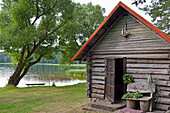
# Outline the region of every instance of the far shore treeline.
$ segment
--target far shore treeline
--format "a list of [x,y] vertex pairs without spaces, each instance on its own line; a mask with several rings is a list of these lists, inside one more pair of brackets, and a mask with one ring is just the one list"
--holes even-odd
[[[45,63],[56,64],[60,64],[61,58],[62,60],[61,54],[56,55],[54,52],[53,56],[54,54],[55,58],[56,59],[50,60],[43,59],[39,62],[41,63]],[[8,55],[2,52],[0,52],[0,63],[11,63],[12,60],[10,55]],[[72,63],[74,64],[78,64],[80,63],[76,61],[74,62]],[[85,62],[83,62],[80,64],[85,64]]]

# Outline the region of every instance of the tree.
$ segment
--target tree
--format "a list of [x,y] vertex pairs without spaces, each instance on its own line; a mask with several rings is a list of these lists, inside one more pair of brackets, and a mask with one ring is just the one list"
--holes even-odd
[[135,4],[137,6],[139,5],[137,4],[142,4],[146,2],[146,0],[133,0],[132,5]]
[[74,54],[81,45],[81,44],[87,40],[87,38],[100,23],[102,18],[103,21],[103,13],[104,9],[99,6],[92,6],[91,2],[88,6],[74,3],[70,0],[3,0],[2,6],[2,10],[0,12],[0,49],[4,50],[5,53],[11,55],[13,64],[16,64],[16,68],[14,72],[10,78],[7,84],[17,86],[19,82],[25,75],[28,71],[31,66],[37,64],[42,59],[50,60],[55,58],[54,52],[57,54],[62,52],[62,56],[67,56],[69,57],[63,57],[67,62],[70,57],[69,55],[70,53]]
[[12,85],[17,86],[19,82],[24,76],[28,71],[31,66],[37,63],[43,58],[48,59],[46,60],[53,59],[52,53],[54,52],[58,52],[59,42],[60,44],[60,38],[62,38],[58,36],[62,33],[58,30],[60,29],[72,20],[72,14],[75,4],[70,0],[3,0],[2,6],[2,10],[0,12],[0,49],[4,50],[4,52],[11,55],[12,57],[13,62],[17,65],[15,70],[8,82],[9,85]]
[[[61,62],[59,63],[66,65],[64,64],[69,64],[71,63],[71,59],[80,48],[87,40],[92,34],[94,31],[101,23],[104,19],[105,17],[102,15],[105,13],[105,9],[100,7],[99,5],[93,6],[92,3],[88,3],[86,6],[86,4],[80,5],[82,4],[76,4],[76,7],[73,13],[74,13],[75,17],[74,15],[75,20],[69,23],[65,26],[63,28],[62,32],[66,32],[61,34],[62,36],[60,37],[64,37],[61,41],[63,42],[60,47],[62,58]],[[73,29],[68,29],[71,28]]]
[[[167,34],[170,35],[170,23],[169,25],[170,20],[169,16],[170,12],[170,0],[151,0],[151,3],[148,5],[144,5],[144,7],[143,8],[139,8],[142,10],[146,12],[146,14],[148,14],[152,17],[152,21],[155,25],[156,26],[161,30]],[[135,1],[131,4],[136,4],[137,7],[138,5],[139,4],[144,4],[142,3],[146,2],[146,0],[133,0]]]

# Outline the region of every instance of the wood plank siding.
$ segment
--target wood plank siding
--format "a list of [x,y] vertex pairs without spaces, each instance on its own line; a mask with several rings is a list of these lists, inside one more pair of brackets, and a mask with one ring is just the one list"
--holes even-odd
[[[91,75],[91,86],[92,87],[87,90],[91,89],[91,97],[95,98],[99,98],[103,99],[104,97],[105,79],[105,58],[109,57],[110,58],[121,58],[126,57],[126,73],[131,74],[132,74],[136,82],[145,81],[147,80],[147,74],[151,74],[153,78],[158,86],[160,90],[156,95],[156,97],[160,97],[157,100],[156,108],[162,110],[166,110],[170,109],[170,44],[166,41],[154,33],[142,24],[130,16],[128,15],[124,15],[119,21],[96,46],[90,53],[91,53],[91,60],[92,64]],[[124,28],[125,22],[127,22],[127,30],[131,34],[126,38],[121,35],[122,30],[123,26]]]

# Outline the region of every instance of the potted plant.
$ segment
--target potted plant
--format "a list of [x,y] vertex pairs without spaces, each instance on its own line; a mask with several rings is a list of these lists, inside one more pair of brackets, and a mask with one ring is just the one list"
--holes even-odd
[[122,96],[122,99],[133,98],[133,99],[137,99],[143,97],[143,95],[138,91],[134,92],[130,92],[126,93]]
[[[143,95],[138,91],[134,92],[129,92],[123,95],[122,98],[123,99],[127,99],[127,108],[132,108],[133,110],[136,106],[136,101],[132,99],[131,101],[130,97],[131,98],[137,99],[143,97]],[[128,99],[128,98],[129,98],[130,99]]]

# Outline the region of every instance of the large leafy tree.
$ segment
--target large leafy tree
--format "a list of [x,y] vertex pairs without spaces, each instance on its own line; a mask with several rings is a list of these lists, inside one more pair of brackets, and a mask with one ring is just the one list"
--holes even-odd
[[71,0],[40,0],[3,0],[2,7],[2,9],[0,13],[0,48],[4,50],[4,52],[11,55],[14,63],[17,65],[15,70],[13,74],[10,78],[8,82],[8,84],[12,85],[17,86],[19,82],[24,76],[28,71],[31,66],[39,62],[42,58],[49,59],[53,58],[52,53],[57,51],[58,50],[58,46],[57,44],[59,39],[58,34],[59,36],[59,29],[60,29],[71,20],[72,16],[72,11],[74,7],[74,5],[71,1]]
[[68,23],[72,16],[71,15],[74,6],[70,0],[49,0],[51,1],[45,0],[3,0],[2,9],[0,13],[0,45],[1,49],[3,49],[5,53],[9,54],[12,56],[13,62],[17,64],[16,68],[13,74],[10,78],[8,84],[12,85],[17,86],[19,82],[24,76],[28,71],[31,66],[37,63],[41,60],[41,58],[51,59],[53,57],[52,53],[58,50],[57,47],[59,47],[55,44],[58,42],[58,34],[59,36],[58,30],[62,28],[64,25]]
[[139,8],[147,13],[145,14],[149,14],[152,18],[152,22],[161,30],[167,34],[170,35],[170,17],[169,19],[170,13],[170,0],[149,0],[151,1],[150,4],[144,4],[146,1],[150,1],[148,0],[133,0],[133,3],[131,4],[135,4],[137,7],[139,4],[139,7],[142,7],[140,6],[142,3],[142,6],[145,6],[142,8]]
[[[3,3],[1,4],[2,8],[0,12],[0,49],[4,50],[4,52],[11,55],[13,63],[16,64],[16,68],[14,72],[10,78],[7,84],[17,86],[19,82],[25,75],[28,71],[31,66],[39,62],[43,58],[50,60],[54,58],[53,54],[54,52],[58,53],[60,50],[64,50],[70,46],[66,46],[70,44],[72,49],[68,49],[68,52],[81,45],[74,43],[81,43],[86,40],[87,34],[92,32],[88,29],[92,26],[96,27],[100,21],[96,21],[94,26],[92,21],[90,24],[89,20],[85,21],[90,13],[88,9],[82,8],[87,5],[82,6],[74,3],[70,0],[3,0]],[[86,25],[86,30],[89,30],[90,32],[85,32],[85,30],[81,28],[79,30],[81,18],[85,27]],[[97,6],[99,11],[98,10],[99,15],[103,15],[100,13],[101,7]],[[90,9],[91,12],[94,9]],[[90,16],[95,16],[94,14]]]

